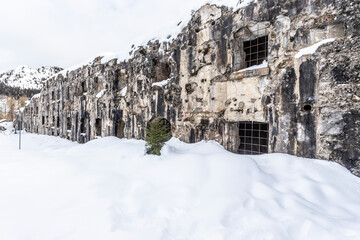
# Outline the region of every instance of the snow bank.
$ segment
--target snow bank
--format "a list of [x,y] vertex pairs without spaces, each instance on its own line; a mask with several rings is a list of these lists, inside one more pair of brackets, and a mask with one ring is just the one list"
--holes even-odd
[[360,239],[360,180],[336,163],[323,161],[299,158],[282,154],[273,154],[257,156],[248,156],[233,154],[226,151],[215,141],[186,144],[174,138],[169,141],[162,151],[162,156],[144,155],[144,141],[128,140],[111,137],[94,140],[82,145],[56,137],[27,134],[23,136],[22,151],[17,151],[18,135],[7,136],[0,134],[1,157],[0,162],[0,239],[35,239],[39,240],[58,239],[74,240],[83,239],[91,240],[134,239],[144,240],[193,239],[244,239],[249,240],[270,239],[283,240],[324,239],[329,240]]
[[331,39],[326,39],[319,42],[310,46],[299,50],[297,54],[296,53],[295,58],[299,58],[303,56],[304,55],[310,55],[316,52],[317,49],[322,45],[327,43],[332,42],[336,39],[334,38],[329,38]]
[[[7,136],[13,134],[14,130],[13,123],[11,122],[6,122],[6,119],[2,119],[1,121],[0,119],[0,126],[4,127],[7,130],[3,131],[0,131],[0,135],[5,135]],[[1,145],[1,139],[0,142],[0,149],[4,148],[3,147],[2,143]],[[2,154],[1,153],[0,162],[2,157],[7,156]],[[0,177],[1,179],[1,174]],[[1,237],[1,232],[0,235]],[[1,162],[0,164],[1,166]]]

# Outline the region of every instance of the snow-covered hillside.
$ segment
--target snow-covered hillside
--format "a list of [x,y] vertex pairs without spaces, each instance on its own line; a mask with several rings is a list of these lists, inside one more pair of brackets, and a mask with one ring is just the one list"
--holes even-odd
[[7,85],[11,87],[18,87],[22,89],[41,89],[42,85],[42,82],[58,72],[62,70],[62,68],[56,67],[51,67],[47,66],[38,68],[39,69],[34,69],[28,66],[20,66],[5,73],[0,73],[0,82],[4,82]]
[[82,145],[56,137],[28,134],[24,134],[22,150],[18,150],[18,136],[11,133],[11,125],[1,124],[8,127],[8,131],[0,134],[0,238],[8,240],[34,239],[39,240],[60,239],[73,240],[126,239],[153,240],[181,239],[218,240],[222,239],[233,240],[321,240],[360,239],[360,179],[350,174],[348,170],[333,162],[299,158],[282,154],[251,156],[238,155],[228,152],[215,142],[187,144],[173,138],[165,145],[161,156],[144,155],[144,141],[119,139],[110,137],[94,140]]

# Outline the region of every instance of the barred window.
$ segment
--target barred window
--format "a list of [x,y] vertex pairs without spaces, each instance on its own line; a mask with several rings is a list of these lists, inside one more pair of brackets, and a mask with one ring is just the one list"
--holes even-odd
[[268,123],[255,122],[251,121],[246,121],[242,122],[239,122],[239,132],[240,144],[238,149],[238,153],[243,154],[247,154],[252,155],[259,154],[268,153]]
[[268,53],[268,36],[266,35],[267,36],[262,36],[258,38],[252,40],[246,41],[243,42],[243,48],[245,52],[246,55],[245,60],[246,64],[246,68],[252,66],[261,64],[263,61],[267,61]]

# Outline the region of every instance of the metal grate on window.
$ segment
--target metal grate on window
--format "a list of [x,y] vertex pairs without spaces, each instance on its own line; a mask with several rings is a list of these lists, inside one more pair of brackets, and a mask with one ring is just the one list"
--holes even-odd
[[268,54],[268,37],[267,35],[249,41],[245,41],[243,42],[244,46],[243,47],[246,54],[246,58],[245,59],[246,63],[246,67],[248,67],[261,64],[264,60],[267,60]]
[[268,153],[268,131],[269,133],[268,123],[255,122],[251,121],[247,121],[245,122],[239,122],[239,132],[240,144],[238,150],[238,154],[247,154],[252,155],[259,154]]

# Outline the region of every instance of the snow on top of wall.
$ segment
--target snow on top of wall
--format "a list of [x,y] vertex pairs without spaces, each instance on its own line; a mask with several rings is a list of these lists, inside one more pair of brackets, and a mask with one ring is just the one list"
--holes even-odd
[[[158,40],[161,42],[167,41],[171,41],[176,38],[179,33],[181,33],[182,29],[186,27],[190,21],[193,15],[191,14],[186,14],[180,18],[178,18],[182,20],[173,23],[173,27],[169,28],[165,28],[154,36],[143,36],[136,41],[135,45],[143,46],[147,44],[149,40],[153,41]],[[198,0],[193,2],[192,9],[192,13],[199,9],[203,6],[207,4],[211,4],[219,6],[225,6],[230,8],[234,11],[240,8],[243,8],[254,2],[257,3],[257,0],[205,0],[207,1],[202,0]]]
[[104,94],[106,90],[107,89],[103,89],[98,93],[96,94],[96,98],[101,98]]
[[93,62],[96,57],[93,57],[89,58],[78,64],[74,65],[59,72],[53,75],[52,77],[56,77],[61,74],[62,76],[66,76],[67,74],[68,73],[75,70],[83,67],[84,66],[90,65],[94,63]]
[[295,58],[299,58],[303,56],[304,55],[310,55],[316,52],[317,49],[322,45],[327,43],[332,42],[336,39],[334,38],[329,38],[331,39],[326,39],[319,42],[310,46],[299,50],[297,54],[296,53]]
[[243,72],[245,71],[258,69],[268,67],[268,62],[264,60],[261,64],[257,65],[254,65],[250,67],[243,69],[242,69],[236,72],[240,73],[238,72]]
[[[165,42],[165,41],[170,42],[177,37],[179,33],[181,33],[182,29],[186,27],[190,21],[192,17],[192,13],[189,12],[187,15],[180,17],[181,21],[173,22],[171,26],[165,27],[160,31],[150,36],[142,36],[137,39],[135,39],[133,44],[136,46],[146,46],[149,41],[154,41],[159,40],[160,43]],[[105,52],[93,57],[86,60],[81,63],[68,68],[52,76],[55,77],[61,74],[65,77],[67,73],[82,67],[93,64],[94,59],[98,57],[102,57],[101,64],[105,64],[111,60],[116,59],[118,64],[122,61],[125,61],[132,56],[127,52],[123,53],[115,52]],[[192,6],[193,12],[197,10],[206,4],[212,4],[220,6],[226,6],[233,9],[234,11],[240,8],[243,8],[254,2],[255,4],[258,0],[196,0]],[[129,53],[131,50],[129,48]]]
[[166,85],[170,82],[170,78],[159,82],[152,83],[152,87],[156,86],[161,87],[165,86]]
[[33,95],[34,96],[30,99],[33,99],[40,98],[41,94],[40,93]]
[[125,86],[120,92],[121,96],[125,96],[127,92],[127,86]]

